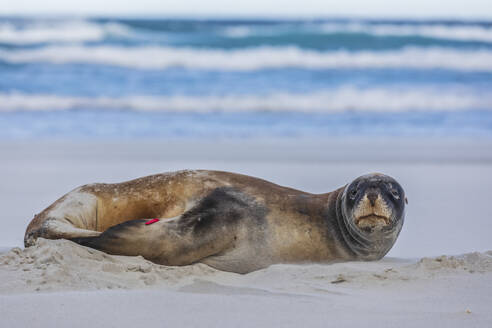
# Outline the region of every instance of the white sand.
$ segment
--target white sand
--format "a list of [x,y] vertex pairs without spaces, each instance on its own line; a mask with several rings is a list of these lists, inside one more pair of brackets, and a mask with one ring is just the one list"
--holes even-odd
[[203,264],[181,267],[167,267],[156,265],[139,257],[112,256],[63,240],[53,241],[41,239],[36,246],[23,250],[16,248],[0,256],[0,323],[6,327],[61,325],[77,327],[92,325],[128,326],[146,324],[190,326],[245,326],[268,325],[325,327],[328,321],[337,326],[366,324],[370,322],[379,326],[408,327],[436,323],[445,327],[486,326],[492,322],[491,306],[492,298],[492,251],[481,253],[476,252],[454,257],[444,256],[413,261],[390,258],[377,262],[355,262],[334,264],[278,265],[245,275],[217,271]]
[[[117,143],[104,145],[51,143],[29,144],[0,144],[0,157],[2,213],[0,217],[0,253],[7,246],[21,246],[24,229],[34,214],[74,187],[91,182],[115,182],[158,172],[186,168],[222,169],[259,176],[281,184],[313,192],[326,192],[344,184],[360,174],[379,170],[397,178],[406,190],[409,200],[406,222],[400,237],[387,258],[377,262],[344,263],[328,265],[278,265],[245,275],[221,272],[202,265],[172,268],[155,265],[141,258],[112,256],[65,241],[40,240],[37,246],[24,250],[16,248],[0,255],[0,327],[90,326],[129,327],[149,325],[188,327],[265,326],[351,327],[356,326],[399,327],[431,326],[440,327],[490,327],[492,320],[492,246],[492,222],[488,205],[492,196],[492,144],[473,141],[428,141],[337,140],[330,142],[288,142],[206,143],[184,142],[129,144]],[[443,254],[465,254],[457,256],[433,257]]]

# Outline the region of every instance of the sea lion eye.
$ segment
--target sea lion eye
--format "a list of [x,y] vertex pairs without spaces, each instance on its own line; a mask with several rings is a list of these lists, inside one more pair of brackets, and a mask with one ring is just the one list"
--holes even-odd
[[397,190],[396,189],[392,189],[391,192],[392,196],[396,199],[399,199],[400,197],[400,196]]
[[357,190],[355,189],[354,189],[349,193],[349,197],[353,200],[354,200],[357,194]]

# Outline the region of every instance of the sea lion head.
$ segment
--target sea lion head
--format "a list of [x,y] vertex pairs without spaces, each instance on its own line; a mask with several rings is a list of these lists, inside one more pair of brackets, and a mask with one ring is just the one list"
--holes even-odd
[[373,173],[358,177],[352,182],[345,187],[341,199],[341,210],[346,231],[350,237],[349,241],[353,242],[352,246],[357,253],[367,258],[380,258],[386,254],[394,243],[402,227],[404,219],[406,199],[404,190],[396,180],[386,175],[378,173]]

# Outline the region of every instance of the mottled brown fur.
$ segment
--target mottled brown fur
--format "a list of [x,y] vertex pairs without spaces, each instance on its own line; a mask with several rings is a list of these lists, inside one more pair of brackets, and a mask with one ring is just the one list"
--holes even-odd
[[[344,244],[337,227],[337,202],[343,192],[343,188],[324,194],[316,195],[277,185],[264,180],[234,173],[214,171],[181,171],[174,173],[159,174],[116,184],[93,184],[80,187],[61,198],[34,218],[27,228],[25,239],[26,246],[32,245],[36,238],[66,238],[112,254],[131,255],[140,255],[157,263],[169,265],[184,265],[196,262],[202,262],[226,271],[247,272],[276,263],[295,262],[319,262],[348,260],[354,257]],[[145,226],[146,219],[161,218],[159,222]]]

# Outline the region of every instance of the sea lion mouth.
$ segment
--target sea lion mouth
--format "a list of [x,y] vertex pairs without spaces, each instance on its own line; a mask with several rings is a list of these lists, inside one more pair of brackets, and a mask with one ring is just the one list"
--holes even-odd
[[367,215],[361,216],[355,219],[355,223],[358,227],[362,229],[367,228],[384,227],[389,225],[390,223],[390,218],[388,217],[383,216],[374,214],[371,214]]

